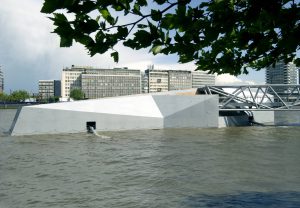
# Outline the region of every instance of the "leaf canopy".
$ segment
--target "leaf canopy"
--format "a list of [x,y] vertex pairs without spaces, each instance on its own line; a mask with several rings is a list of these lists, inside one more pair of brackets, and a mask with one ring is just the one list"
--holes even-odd
[[119,54],[113,47],[120,42],[125,46],[134,49],[148,48],[154,54],[177,54],[179,63],[195,62],[198,70],[206,70],[212,73],[229,73],[233,75],[238,75],[242,73],[247,73],[249,68],[259,70],[282,60],[286,62],[294,61],[299,67],[300,59],[298,54],[300,42],[300,5],[299,0],[205,0],[201,1],[191,0],[156,0],[152,1],[141,0],[45,0],[41,12],[51,14],[50,18],[56,27],[53,32],[58,34],[61,38],[60,47],[70,47],[74,41],[81,43],[88,49],[90,55],[101,54],[112,49],[111,55],[115,61],[119,61]]

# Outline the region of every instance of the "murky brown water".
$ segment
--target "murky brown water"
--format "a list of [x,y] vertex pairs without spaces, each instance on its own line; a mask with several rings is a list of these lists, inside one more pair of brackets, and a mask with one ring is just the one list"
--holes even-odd
[[0,208],[7,208],[86,207],[226,207],[300,207],[300,127],[246,127],[244,128],[147,130],[142,131],[108,132],[102,133],[111,139],[104,139],[88,134],[50,135],[18,137],[0,135]]

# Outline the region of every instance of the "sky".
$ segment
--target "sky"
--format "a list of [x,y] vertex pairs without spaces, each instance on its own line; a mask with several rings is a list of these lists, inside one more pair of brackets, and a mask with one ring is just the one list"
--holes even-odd
[[[61,73],[63,68],[73,65],[80,66],[91,66],[101,68],[106,68],[125,67],[144,70],[150,65],[154,65],[154,69],[169,69],[192,70],[196,68],[193,63],[181,64],[177,63],[178,56],[174,55],[170,56],[160,55],[155,56],[149,53],[147,49],[137,51],[124,47],[120,44],[116,48],[119,52],[119,63],[115,63],[110,56],[110,52],[101,55],[89,56],[85,48],[79,44],[75,43],[69,48],[59,48],[59,37],[52,32],[54,28],[51,21],[47,18],[49,15],[39,13],[44,0],[28,0],[24,1],[16,0],[1,0],[0,11],[0,64],[1,68],[4,73],[4,84],[5,92],[9,93],[16,90],[26,90],[32,93],[38,93],[38,80],[57,79],[61,79]],[[227,74],[216,77],[216,84],[263,84],[265,77],[265,71],[256,72],[252,70],[248,76],[244,75],[237,77],[226,75]]]

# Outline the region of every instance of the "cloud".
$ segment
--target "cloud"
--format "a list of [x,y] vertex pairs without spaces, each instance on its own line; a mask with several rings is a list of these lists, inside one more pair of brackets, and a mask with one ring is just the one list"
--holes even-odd
[[22,57],[28,60],[34,60],[38,56],[43,54],[45,50],[49,49],[55,40],[54,36],[49,36],[47,31],[51,31],[52,29],[50,24],[47,24],[47,18],[39,12],[40,8],[40,2],[34,1],[25,1],[7,0],[3,0],[0,8],[2,35],[2,41],[5,40],[5,43],[10,45],[10,50],[18,53],[22,53]]
[[51,33],[54,28],[51,21],[47,17],[47,15],[40,13],[43,1],[41,0],[28,0],[24,1],[16,0],[1,0],[0,15],[0,25],[1,29],[0,36],[0,64],[4,72],[5,80],[5,92],[12,90],[23,89],[33,92],[38,92],[38,79],[60,79],[62,69],[71,65],[90,66],[102,68],[127,67],[144,70],[149,65],[154,64],[156,69],[169,69],[192,70],[196,67],[193,63],[181,64],[177,63],[178,57],[175,55],[158,55],[154,56],[148,53],[149,49],[145,49],[137,51],[125,47],[119,43],[116,48],[119,52],[120,61],[116,64],[110,56],[110,52],[92,57],[88,55],[86,49],[82,46],[76,43],[71,48],[59,48],[59,37],[55,34]]
[[130,49],[118,44],[116,48],[119,52],[120,59],[119,63],[114,63],[110,56],[110,52],[92,57],[89,56],[86,49],[81,45],[74,43],[72,47],[68,48],[59,48],[59,37],[51,32],[54,28],[51,21],[47,17],[47,15],[40,13],[43,1],[37,0],[29,0],[25,1],[13,0],[2,0],[0,10],[0,24],[1,28],[0,39],[0,64],[4,72],[5,80],[5,91],[9,92],[10,90],[25,89],[33,92],[37,92],[38,82],[39,79],[60,79],[62,68],[72,66],[70,65],[89,66],[103,68],[126,67],[144,70],[149,65],[160,63],[173,63],[172,67],[164,64],[160,67],[167,68],[174,67],[177,58],[174,56],[164,56],[160,55],[154,56],[148,53],[149,48],[137,51]]
[[73,65],[82,65],[106,67],[114,64],[109,54],[101,55],[97,55],[92,58],[88,55],[84,47],[75,43],[71,48],[59,48],[59,38],[56,34],[52,34],[53,28],[52,22],[43,14],[39,12],[42,6],[42,1],[38,0],[29,0],[25,1],[13,0],[2,0],[0,10],[0,25],[1,29],[0,38],[0,64],[4,72],[5,80],[5,91],[8,92],[12,90],[25,89],[33,92],[37,92],[38,79],[60,79],[62,69],[67,66]]
[[258,83],[253,80],[243,80],[234,76],[227,74],[221,74],[223,75],[218,75],[216,78],[216,84],[219,85],[251,85],[260,84]]

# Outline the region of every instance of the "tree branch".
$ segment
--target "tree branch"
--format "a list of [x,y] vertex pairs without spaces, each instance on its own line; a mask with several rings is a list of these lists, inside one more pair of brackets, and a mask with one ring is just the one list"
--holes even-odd
[[[146,18],[151,16],[151,14],[146,14],[148,15],[143,15],[141,18],[134,22],[121,25],[117,26],[113,26],[105,29],[105,31],[115,28],[120,27],[127,27],[132,25],[131,30],[130,28],[128,35],[131,32],[136,25],[137,24]],[[171,4],[167,7],[161,11],[159,12],[162,14],[170,9],[176,5],[180,4],[178,3],[180,2],[175,2],[177,3],[173,3]]]

